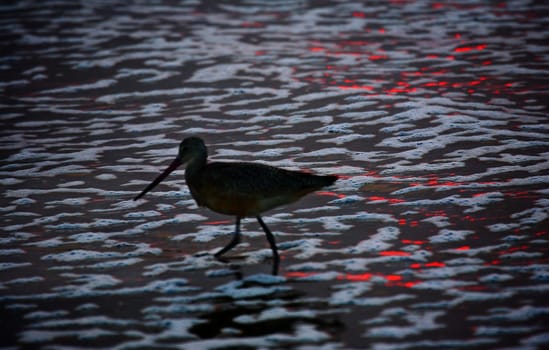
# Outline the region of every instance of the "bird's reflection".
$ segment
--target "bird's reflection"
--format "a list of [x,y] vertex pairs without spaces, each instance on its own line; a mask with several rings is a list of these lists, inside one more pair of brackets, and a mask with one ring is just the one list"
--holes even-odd
[[[244,259],[244,257],[238,256],[234,256],[230,257],[226,256],[220,257],[222,256],[215,256],[216,260],[223,263],[227,265],[227,266],[233,273],[236,280],[240,280],[243,278],[242,265],[243,264],[238,262]],[[279,272],[279,257],[277,256],[272,258],[271,273],[273,276],[277,276]]]

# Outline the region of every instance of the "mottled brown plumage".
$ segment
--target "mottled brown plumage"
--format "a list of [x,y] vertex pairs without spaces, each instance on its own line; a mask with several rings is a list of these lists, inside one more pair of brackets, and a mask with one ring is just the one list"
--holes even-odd
[[274,237],[259,215],[265,211],[297,200],[306,194],[332,184],[337,180],[337,175],[320,176],[307,173],[282,169],[262,164],[242,162],[207,162],[207,149],[202,139],[195,137],[188,137],[181,142],[178,155],[171,165],[140,193],[134,200],[138,199],[153,188],[179,166],[186,163],[185,179],[193,197],[198,205],[207,207],[212,210],[219,213],[237,216],[235,237],[227,246],[219,251],[216,256],[221,255],[239,243],[240,221],[242,217],[255,216],[265,232],[272,249],[274,258],[273,273],[278,270],[278,255]]

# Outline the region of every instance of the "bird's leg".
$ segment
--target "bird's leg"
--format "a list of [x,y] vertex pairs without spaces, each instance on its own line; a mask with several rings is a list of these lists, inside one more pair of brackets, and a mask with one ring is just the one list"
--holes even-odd
[[273,235],[267,226],[263,221],[261,217],[259,215],[256,217],[259,223],[266,234],[267,239],[270,245],[273,255],[273,267],[272,272],[273,276],[278,274],[279,261],[279,257],[277,248],[274,236]]
[[240,242],[240,222],[241,218],[237,216],[236,223],[236,227],[234,235],[232,239],[227,246],[226,246],[219,251],[213,256],[218,257],[230,250]]

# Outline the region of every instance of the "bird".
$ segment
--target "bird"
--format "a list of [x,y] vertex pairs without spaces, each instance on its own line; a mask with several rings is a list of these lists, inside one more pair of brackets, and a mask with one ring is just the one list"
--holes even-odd
[[185,173],[185,180],[192,196],[199,207],[206,207],[215,212],[236,217],[234,234],[230,242],[224,247],[214,254],[217,259],[240,243],[240,227],[241,219],[247,217],[255,217],[265,234],[273,254],[273,275],[278,274],[279,258],[277,246],[273,234],[263,220],[261,214],[276,207],[294,202],[309,193],[331,185],[338,179],[338,175],[315,175],[307,172],[288,170],[260,163],[248,162],[208,162],[208,150],[203,140],[199,137],[193,136],[183,139],[179,146],[177,156],[165,170],[161,173],[141,192],[133,200],[138,200],[151,190],[182,164],[186,164]]

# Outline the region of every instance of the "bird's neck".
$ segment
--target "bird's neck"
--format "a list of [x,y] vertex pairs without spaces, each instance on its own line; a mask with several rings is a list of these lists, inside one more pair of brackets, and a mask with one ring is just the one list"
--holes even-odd
[[185,177],[187,182],[191,181],[196,178],[200,176],[201,173],[207,162],[207,155],[203,155],[203,156],[193,158],[188,164],[185,171]]

